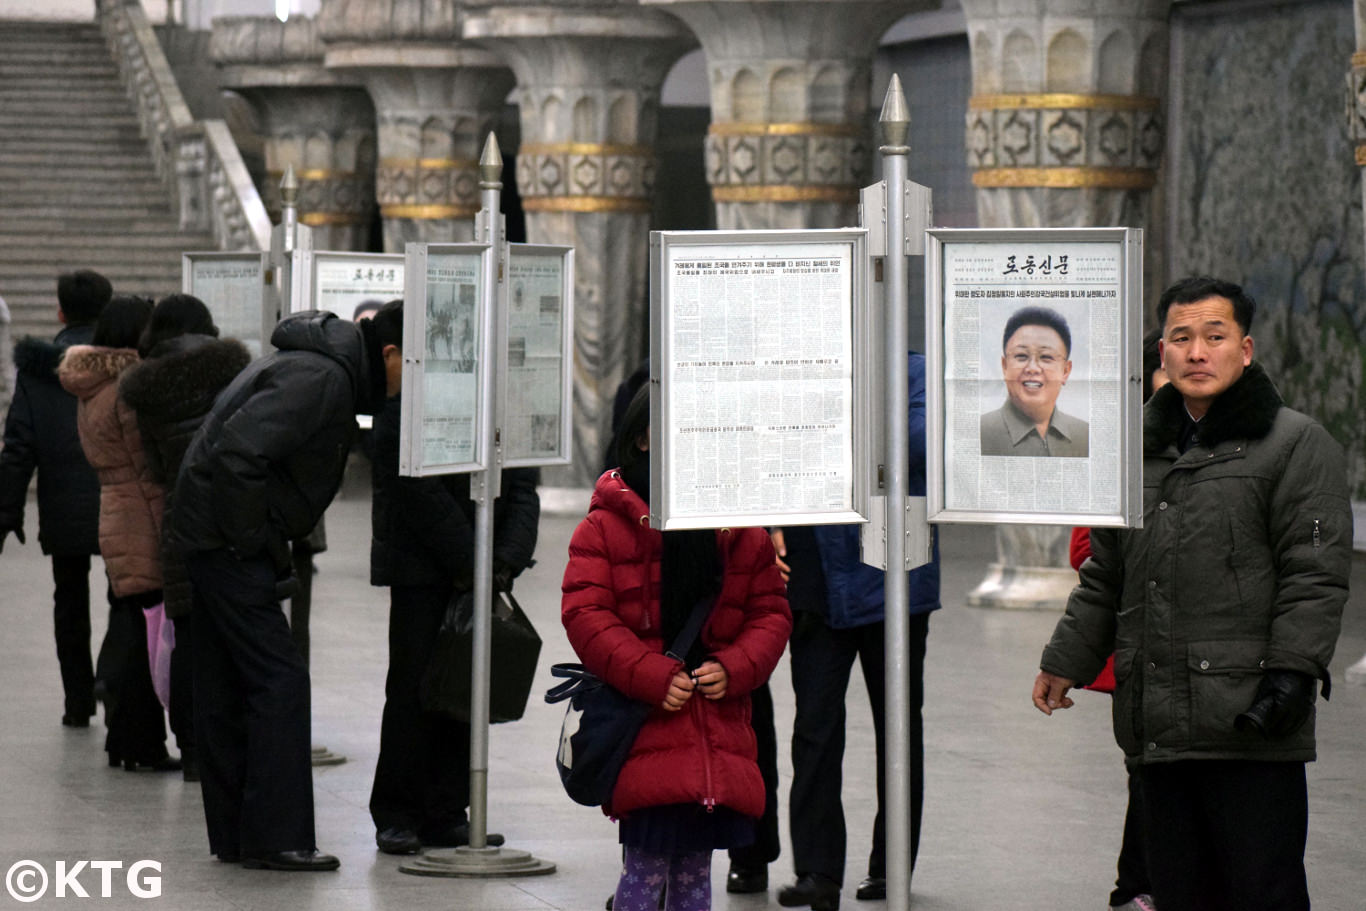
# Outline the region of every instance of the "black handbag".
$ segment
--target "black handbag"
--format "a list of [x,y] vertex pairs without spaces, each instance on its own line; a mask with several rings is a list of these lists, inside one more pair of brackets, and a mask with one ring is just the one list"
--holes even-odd
[[[579,662],[552,665],[551,675],[564,680],[546,692],[545,701],[552,704],[568,700],[556,756],[556,766],[565,791],[575,802],[588,806],[598,806],[609,802],[621,769],[644,721],[656,706],[628,697],[588,671]],[[685,625],[666,654],[679,660],[691,649],[714,602],[713,597],[702,599],[696,604]]]
[[[522,717],[528,700],[541,648],[541,639],[518,603],[509,592],[494,592],[492,604],[489,719],[491,723],[515,721]],[[473,595],[469,591],[453,595],[441,626],[419,689],[420,704],[424,710],[465,722],[470,720],[472,650],[473,646]]]

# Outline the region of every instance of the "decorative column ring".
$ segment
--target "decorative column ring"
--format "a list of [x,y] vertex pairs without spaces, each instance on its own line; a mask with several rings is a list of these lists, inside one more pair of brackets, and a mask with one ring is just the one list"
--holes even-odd
[[968,100],[967,129],[968,164],[974,169],[973,184],[980,188],[1068,188],[1144,190],[1154,187],[1165,140],[1161,116],[1161,99],[1152,96],[1048,93],[975,95]]
[[1348,77],[1349,89],[1348,105],[1349,119],[1349,135],[1354,144],[1355,162],[1358,166],[1366,167],[1366,51],[1356,51],[1351,58],[1351,70]]
[[656,161],[653,149],[645,145],[580,142],[522,143],[516,155],[516,178],[524,212],[607,213],[650,213]]
[[712,122],[705,143],[707,174],[715,203],[821,203],[856,204],[866,165],[867,150],[864,129],[859,125],[804,122],[785,123]]
[[472,218],[480,209],[478,159],[424,158],[404,158],[386,157],[380,159],[376,171],[376,194],[382,218],[390,219],[438,220]]
[[[336,226],[348,227],[369,224],[369,178],[352,170],[328,168],[304,168],[293,171],[300,184],[299,223],[313,227]],[[267,210],[274,220],[278,220],[281,209],[279,186],[285,171],[272,169],[267,170],[263,195]]]

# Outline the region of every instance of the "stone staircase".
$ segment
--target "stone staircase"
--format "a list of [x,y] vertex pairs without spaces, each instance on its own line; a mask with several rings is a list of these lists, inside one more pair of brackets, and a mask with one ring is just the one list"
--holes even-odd
[[59,272],[91,268],[109,277],[116,293],[136,293],[156,298],[181,289],[181,252],[217,248],[211,235],[181,233],[168,187],[158,176],[138,119],[97,25],[0,20],[0,294],[11,308],[13,336],[52,336],[57,330],[55,286]]

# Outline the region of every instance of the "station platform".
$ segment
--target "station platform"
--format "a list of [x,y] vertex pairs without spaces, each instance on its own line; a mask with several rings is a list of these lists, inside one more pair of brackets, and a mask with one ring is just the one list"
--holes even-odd
[[[524,721],[493,727],[490,740],[490,829],[505,834],[507,846],[557,864],[555,874],[535,878],[482,880],[427,878],[400,873],[402,859],[377,853],[367,803],[377,753],[386,664],[387,592],[368,583],[369,497],[363,490],[348,490],[326,516],[330,549],[318,557],[312,618],[313,742],[347,758],[344,764],[314,770],[318,847],[341,858],[340,872],[313,874],[254,871],[218,862],[208,854],[199,788],[170,773],[131,773],[105,766],[102,722],[84,730],[61,727],[62,695],[52,636],[50,564],[36,545],[36,511],[30,507],[27,547],[10,538],[0,558],[0,597],[6,630],[0,642],[0,869],[25,882],[21,861],[36,862],[51,880],[60,861],[70,871],[80,861],[119,861],[104,899],[99,868],[85,868],[76,879],[100,909],[172,908],[181,911],[450,911],[596,911],[615,886],[619,859],[615,825],[595,810],[574,805],[562,792],[552,764],[563,707],[541,703],[553,662],[574,660],[558,620],[560,580],[576,515],[544,515],[535,566],[518,581],[515,592],[544,639],[538,679]],[[1058,614],[985,610],[963,606],[995,552],[990,528],[952,527],[942,533],[944,609],[931,620],[926,669],[926,793],[923,837],[911,904],[918,911],[1103,911],[1112,885],[1126,799],[1124,767],[1110,732],[1108,696],[1080,692],[1074,709],[1046,719],[1028,698],[1040,653]],[[1320,704],[1319,761],[1309,766],[1311,817],[1307,861],[1313,906],[1321,911],[1359,911],[1366,903],[1366,689],[1345,684],[1341,672],[1366,652],[1366,558],[1356,555],[1352,596],[1333,668],[1336,685],[1331,703]],[[883,904],[856,902],[852,888],[863,877],[873,814],[873,741],[866,694],[856,671],[849,693],[849,727],[843,791],[850,835],[843,908],[876,910]],[[776,889],[793,878],[785,824],[792,708],[789,663],[784,659],[773,679],[780,751],[784,854],[771,868],[768,895],[729,896],[723,891],[727,860],[718,854],[712,868],[717,911],[749,911],[776,906]],[[125,884],[127,868],[142,859],[160,864],[160,898],[139,898]],[[94,600],[94,642],[97,647],[105,627],[102,597]],[[56,904],[54,881],[32,907]]]

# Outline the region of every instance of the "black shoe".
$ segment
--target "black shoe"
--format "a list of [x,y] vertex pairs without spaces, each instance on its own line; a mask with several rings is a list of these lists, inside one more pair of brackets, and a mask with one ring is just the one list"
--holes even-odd
[[840,885],[830,878],[817,874],[802,874],[795,883],[781,888],[778,893],[777,900],[780,905],[786,907],[810,906],[813,911],[837,911],[840,903]]
[[732,894],[750,894],[766,892],[768,887],[768,873],[766,865],[758,867],[748,867],[732,863],[729,869],[726,884],[726,892]]
[[242,858],[242,866],[249,869],[264,869],[284,871],[333,871],[339,869],[339,860],[331,855],[320,853],[316,849],[306,850],[272,852]]
[[376,835],[376,842],[379,852],[395,855],[411,855],[419,853],[422,848],[422,843],[414,830],[398,826],[394,826],[379,831]]
[[869,875],[857,887],[855,895],[856,899],[862,901],[885,900],[886,896],[886,878]]
[[[458,823],[437,831],[421,834],[420,839],[422,847],[446,848],[466,846],[469,842],[469,828],[467,823]],[[486,833],[486,842],[488,847],[499,847],[505,843],[505,838],[501,833]]]
[[88,728],[90,725],[89,715],[72,714],[68,713],[61,716],[61,725],[74,728]]
[[166,756],[155,760],[145,761],[130,759],[123,759],[123,766],[126,771],[133,772],[157,772],[182,771],[182,761],[178,758]]

